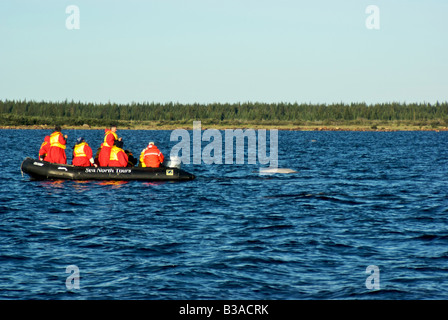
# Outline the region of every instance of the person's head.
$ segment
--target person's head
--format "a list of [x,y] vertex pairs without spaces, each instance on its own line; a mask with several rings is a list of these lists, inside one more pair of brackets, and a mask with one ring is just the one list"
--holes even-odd
[[152,141],[148,143],[148,147],[150,147],[154,146],[154,141],[153,143]]
[[61,130],[61,126],[57,125],[55,127],[55,131],[58,132],[62,131]]
[[78,139],[77,137],[76,144],[79,144],[85,141],[86,140],[82,137],[79,137]]
[[115,133],[117,129],[117,126],[114,124],[110,126],[110,130]]

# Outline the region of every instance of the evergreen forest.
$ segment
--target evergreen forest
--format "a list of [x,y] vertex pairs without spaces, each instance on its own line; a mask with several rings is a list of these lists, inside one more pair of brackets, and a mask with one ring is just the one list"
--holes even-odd
[[108,103],[100,104],[69,101],[59,102],[0,100],[0,126],[9,126],[53,125],[58,124],[72,126],[86,126],[93,127],[106,126],[112,123],[131,127],[148,123],[161,125],[168,124],[190,124],[194,121],[201,121],[206,124],[248,125],[252,124],[281,125],[289,124],[297,126],[308,124],[339,125],[386,124],[390,122],[434,127],[443,126],[448,126],[448,102],[426,103],[383,103],[368,105],[364,103],[307,104],[303,103],[264,103],[254,102],[232,103],[185,104],[171,102],[167,103],[136,103],[124,104]]

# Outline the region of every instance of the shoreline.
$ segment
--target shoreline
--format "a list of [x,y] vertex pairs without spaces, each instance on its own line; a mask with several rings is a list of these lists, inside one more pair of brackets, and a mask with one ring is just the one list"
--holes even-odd
[[[245,124],[236,125],[206,124],[201,123],[201,130],[212,129],[224,130],[229,129],[235,130],[236,129],[255,129],[253,130],[264,129],[268,130],[275,129],[282,131],[342,131],[375,132],[388,132],[411,131],[433,131],[437,132],[444,131],[448,131],[448,127],[436,127],[409,125],[382,125],[378,126],[370,125],[302,125],[304,126],[289,124],[283,125]],[[126,126],[126,125],[121,126],[118,124],[119,130],[145,130],[149,131],[154,130],[173,130],[178,129],[193,130],[193,123],[189,125],[181,125],[177,124],[173,125],[163,124],[155,124]],[[0,129],[43,130],[53,130],[53,126],[45,125],[13,125],[11,126],[0,126]],[[62,130],[104,130],[106,126],[90,126],[86,125],[78,126],[67,125],[67,126],[62,125]]]

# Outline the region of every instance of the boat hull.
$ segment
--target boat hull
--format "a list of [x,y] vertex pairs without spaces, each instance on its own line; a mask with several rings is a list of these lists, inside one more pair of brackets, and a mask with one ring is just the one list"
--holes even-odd
[[124,181],[129,180],[152,181],[184,181],[193,180],[195,176],[181,169],[177,168],[162,167],[158,168],[126,167],[81,167],[70,165],[55,164],[30,158],[26,158],[21,165],[22,172],[28,174],[32,179],[41,180],[103,180]]

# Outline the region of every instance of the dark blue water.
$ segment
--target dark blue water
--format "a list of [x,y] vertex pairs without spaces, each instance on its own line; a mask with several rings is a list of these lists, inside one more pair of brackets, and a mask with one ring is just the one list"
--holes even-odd
[[[183,165],[184,169],[196,175],[197,180],[180,183],[32,181],[20,173],[20,163],[27,156],[35,156],[48,130],[0,130],[1,141],[0,230],[0,299],[448,299],[448,132],[279,132],[279,166],[295,169],[298,173],[263,176],[257,173],[259,165]],[[124,137],[126,147],[138,154],[148,141],[155,141],[167,157],[174,143],[169,141],[171,131],[141,131],[121,130],[118,135]],[[101,130],[62,130],[69,135],[69,146],[82,134],[95,150],[104,136]],[[66,288],[66,269],[70,264],[79,267],[79,289]],[[379,290],[368,289],[366,268],[372,264],[379,268]]]

